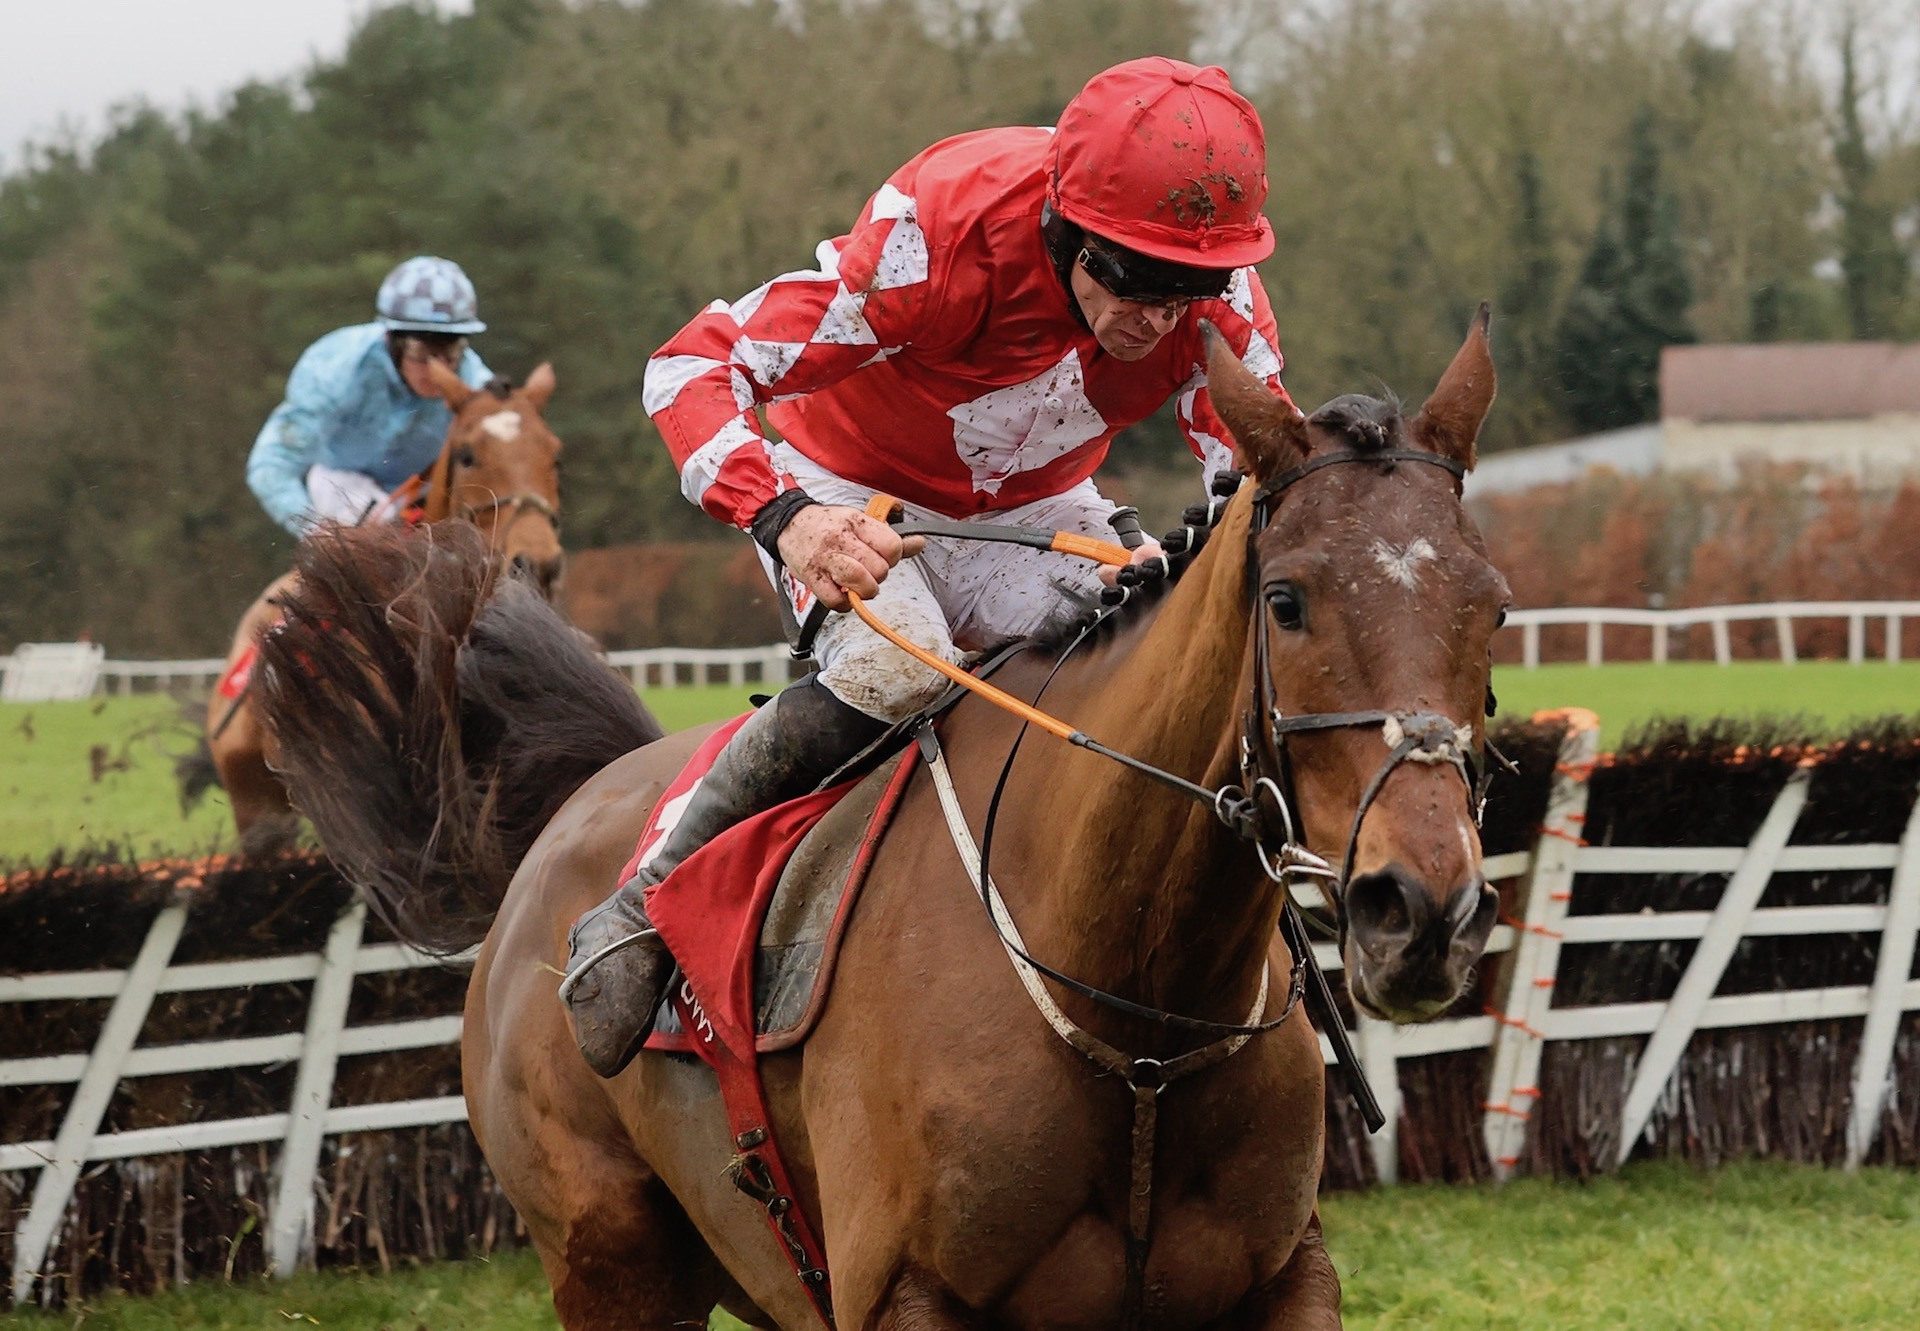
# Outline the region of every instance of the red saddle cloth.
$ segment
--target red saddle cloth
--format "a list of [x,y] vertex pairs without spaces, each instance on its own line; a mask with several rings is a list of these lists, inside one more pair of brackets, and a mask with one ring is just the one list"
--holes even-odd
[[228,699],[236,699],[246,692],[259,655],[259,646],[256,640],[247,646],[222,675],[217,685],[218,695]]
[[[833,1327],[825,1250],[811,1225],[779,1148],[759,1072],[759,1055],[803,1041],[823,1003],[839,941],[875,849],[912,771],[916,749],[892,765],[783,804],[735,825],[692,854],[647,895],[647,912],[683,973],[661,1015],[647,1049],[694,1052],[715,1071],[735,1152],[727,1168],[736,1185],[763,1210],[764,1219],[824,1326]],[[622,876],[623,883],[668,832],[744,715],[718,729],[699,749],[662,795]],[[763,1013],[775,1013],[774,1031],[756,1036],[756,1001]],[[782,977],[773,985],[756,984],[763,964]],[[763,946],[762,934],[772,908],[775,919]]]
[[[674,1052],[697,1052],[711,1061],[708,1045],[717,1041],[738,1059],[751,1064],[756,1053],[796,1045],[810,1027],[832,968],[832,956],[874,850],[911,769],[913,749],[887,770],[851,779],[764,811],[726,830],[681,863],[647,898],[647,913],[679,966],[682,978],[670,998],[673,1019],[659,1022],[646,1048]],[[722,726],[702,744],[660,798],[622,875],[623,883],[667,834],[720,751],[748,717],[742,716]],[[847,813],[859,815],[870,805],[863,834],[855,841],[843,826],[827,829],[838,843],[810,856],[801,882],[781,881],[804,840],[850,794],[870,781],[869,798],[852,801]],[[796,950],[790,938],[767,938],[768,954],[762,955],[762,930],[778,892],[784,901],[801,896],[812,897],[812,945]],[[786,956],[785,989],[802,988],[798,1004],[787,994],[785,1027],[756,1037],[756,998],[765,1017],[770,996],[760,969],[797,950],[801,957]]]

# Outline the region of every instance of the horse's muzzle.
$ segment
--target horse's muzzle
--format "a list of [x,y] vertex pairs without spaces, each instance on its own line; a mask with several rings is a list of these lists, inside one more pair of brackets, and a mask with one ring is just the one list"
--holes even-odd
[[536,558],[523,553],[514,555],[510,562],[510,569],[513,574],[532,583],[546,600],[552,600],[558,585],[564,565],[564,557],[559,555],[543,558]]
[[1430,1020],[1440,1015],[1463,994],[1490,936],[1498,911],[1498,895],[1479,876],[1442,897],[1396,862],[1380,870],[1358,876],[1349,884],[1345,898],[1346,934],[1344,953],[1350,995],[1370,1015],[1402,1023]]

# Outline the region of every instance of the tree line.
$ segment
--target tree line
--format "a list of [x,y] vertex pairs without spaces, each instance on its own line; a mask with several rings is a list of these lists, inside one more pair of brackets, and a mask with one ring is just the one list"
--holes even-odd
[[[477,0],[470,15],[402,5],[368,14],[343,55],[290,84],[249,84],[212,108],[173,118],[131,108],[99,143],[31,147],[0,185],[0,644],[88,631],[120,653],[212,653],[288,551],[244,487],[243,458],[301,349],[326,329],[370,318],[373,289],[393,262],[422,250],[457,258],[476,280],[491,329],[477,344],[492,365],[516,376],[551,358],[561,374],[551,418],[565,441],[568,545],[720,535],[684,501],[639,401],[645,357],[702,305],[809,262],[894,167],[938,137],[989,124],[1050,123],[1089,74],[1151,51],[1223,60],[1260,107],[1268,130],[1276,256],[1265,266],[1298,399],[1384,384],[1413,396],[1434,380],[1478,299],[1494,296],[1503,393],[1484,446],[1502,449],[1645,419],[1654,412],[1658,347],[1679,341],[1906,337],[1920,330],[1913,279],[1920,198],[1920,131],[1880,115],[1872,30],[1756,5],[1729,39],[1705,38],[1661,0],[1354,0],[1320,5],[1224,0],[1039,0],[988,7],[967,0]],[[1165,470],[1181,447],[1165,419],[1122,440],[1118,466]],[[1808,52],[1830,54],[1839,79],[1816,78]]]

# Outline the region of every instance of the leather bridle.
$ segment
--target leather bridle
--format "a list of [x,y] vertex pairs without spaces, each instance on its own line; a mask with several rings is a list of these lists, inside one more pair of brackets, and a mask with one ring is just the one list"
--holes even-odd
[[[1312,473],[1334,465],[1418,463],[1440,467],[1462,484],[1467,469],[1453,459],[1421,450],[1346,450],[1320,455],[1273,478],[1254,494],[1249,537],[1249,564],[1254,697],[1244,717],[1238,755],[1242,786],[1225,788],[1254,807],[1251,836],[1264,871],[1277,883],[1296,875],[1320,879],[1344,931],[1344,902],[1364,821],[1387,780],[1402,763],[1447,764],[1457,769],[1466,787],[1469,812],[1478,828],[1492,771],[1481,746],[1475,746],[1473,723],[1458,724],[1440,713],[1377,709],[1287,716],[1278,707],[1271,665],[1271,626],[1263,621],[1257,545],[1283,492]],[[1338,871],[1306,849],[1294,811],[1298,804],[1287,737],[1303,733],[1379,725],[1389,751],[1358,800]],[[1280,824],[1279,851],[1269,850],[1269,833],[1275,820]],[[1262,771],[1262,753],[1271,754],[1272,771]]]
[[[557,506],[539,494],[521,491],[476,504],[462,504],[455,508],[450,504],[450,510],[457,516],[478,525],[483,516],[494,517],[493,536],[496,541],[502,539],[523,513],[530,510],[544,517],[557,532],[559,525],[559,514]],[[499,521],[498,514],[503,509],[507,510],[508,516],[504,524]]]

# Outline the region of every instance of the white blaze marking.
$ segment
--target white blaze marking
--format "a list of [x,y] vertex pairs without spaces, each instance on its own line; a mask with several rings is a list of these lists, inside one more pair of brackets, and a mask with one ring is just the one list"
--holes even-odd
[[510,442],[518,438],[522,428],[522,419],[517,411],[506,409],[487,416],[480,423],[481,430],[492,438],[502,442]]
[[1417,585],[1419,563],[1437,559],[1437,552],[1425,538],[1421,536],[1403,549],[1397,550],[1383,540],[1376,540],[1370,549],[1384,575],[1412,591]]

